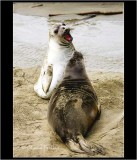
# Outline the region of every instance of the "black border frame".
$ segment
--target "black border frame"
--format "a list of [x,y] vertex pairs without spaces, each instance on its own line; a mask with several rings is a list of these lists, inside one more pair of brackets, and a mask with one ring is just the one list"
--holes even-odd
[[[13,71],[13,18],[13,14],[12,9],[13,11],[12,2],[27,2],[25,1],[9,1],[11,2],[5,0],[0,2],[1,6],[1,34],[2,38],[1,45],[1,87],[2,91],[1,98],[1,159],[13,159],[13,109]],[[125,41],[124,45],[125,53],[124,61],[125,69],[124,77],[125,93],[124,99],[125,103],[125,121],[124,119],[125,125],[124,129],[125,133],[124,137],[125,141],[125,154],[124,159],[132,159],[136,159],[136,128],[135,130],[136,122],[136,108],[134,103],[134,99],[136,95],[135,89],[136,83],[135,85],[136,79],[135,75],[136,69],[135,63],[136,57],[136,1],[129,2],[125,1],[108,1],[111,2],[124,2],[124,33]],[[111,158],[101,158],[102,159],[122,159],[124,158]],[[28,2],[37,2],[39,1],[31,0]],[[53,157],[51,158],[45,157],[44,159],[54,159]],[[63,1],[49,1],[52,2],[65,2]],[[55,158],[58,159],[71,159],[69,158]],[[29,158],[32,159],[41,159],[43,158]],[[101,2],[109,2],[107,1],[100,1]],[[15,159],[23,159],[21,158],[14,158]],[[86,2],[92,2],[90,1],[83,1]],[[101,159],[99,158],[93,158],[94,159]],[[81,158],[86,160],[87,158]],[[42,0],[38,2],[43,2]],[[93,159],[89,158],[87,159]],[[68,1],[71,2],[73,1]],[[79,1],[74,1],[77,2]],[[96,2],[98,1],[93,1]]]

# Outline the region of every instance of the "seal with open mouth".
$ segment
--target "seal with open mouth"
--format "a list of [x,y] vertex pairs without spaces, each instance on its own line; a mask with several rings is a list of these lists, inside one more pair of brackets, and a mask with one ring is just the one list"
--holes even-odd
[[69,61],[66,67],[63,80],[58,87],[58,89],[53,93],[49,102],[48,111],[48,120],[53,129],[64,143],[66,144],[71,151],[92,154],[92,155],[96,153],[105,154],[105,151],[103,147],[92,142],[89,146],[84,138],[87,134],[91,127],[94,123],[96,119],[100,116],[101,111],[100,104],[99,104],[97,96],[93,87],[92,86],[90,81],[87,76],[83,60],[83,57],[81,53],[77,52],[75,52],[72,57]]
[[41,69],[41,72],[39,78],[37,82],[34,86],[34,90],[37,94],[39,96],[42,98],[47,99],[49,99],[54,89],[56,89],[63,77],[63,75],[66,65],[70,58],[73,53],[74,53],[75,49],[72,43],[73,38],[72,37],[70,33],[70,28],[68,27],[63,23],[58,23],[60,24],[57,24],[52,27],[51,28],[49,32],[49,44],[48,48],[47,59],[45,59],[44,63]]

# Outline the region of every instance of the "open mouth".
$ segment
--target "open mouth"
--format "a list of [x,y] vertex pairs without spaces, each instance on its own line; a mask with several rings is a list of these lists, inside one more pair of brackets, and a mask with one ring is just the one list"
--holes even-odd
[[65,34],[64,32],[64,37],[67,41],[71,42],[73,39],[73,38],[70,33],[70,29],[66,29]]

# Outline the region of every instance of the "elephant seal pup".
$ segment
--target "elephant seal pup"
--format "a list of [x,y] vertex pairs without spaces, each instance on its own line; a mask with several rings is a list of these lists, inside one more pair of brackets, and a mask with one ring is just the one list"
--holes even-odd
[[68,147],[71,151],[78,152],[85,152],[93,155],[95,153],[105,154],[103,147],[94,143],[93,143],[89,146],[84,138],[87,134],[91,127],[99,116],[101,112],[101,110],[100,105],[99,105],[97,96],[87,76],[83,60],[83,57],[81,53],[77,52],[75,52],[72,57],[69,61],[66,67],[63,80],[60,84],[58,88],[53,94],[49,102],[48,111],[48,119],[49,123],[60,138]]
[[70,28],[68,27],[63,23],[58,23],[54,25],[53,25],[50,30],[49,33],[49,43],[47,55],[47,58],[45,58],[44,63],[41,69],[41,72],[39,78],[37,82],[34,86],[34,91],[36,92],[38,96],[45,99],[49,99],[54,89],[56,89],[59,84],[63,78],[64,73],[67,62],[68,62],[75,50],[75,49],[72,43],[73,38],[72,37],[70,33]]

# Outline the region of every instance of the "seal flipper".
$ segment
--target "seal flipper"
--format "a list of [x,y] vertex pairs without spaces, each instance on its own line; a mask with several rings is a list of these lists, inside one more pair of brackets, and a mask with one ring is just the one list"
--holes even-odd
[[94,149],[91,149],[91,148],[87,143],[85,139],[84,139],[82,135],[79,135],[78,137],[78,141],[82,150],[83,150],[87,153],[92,153],[93,156],[94,154]]
[[48,65],[50,66],[47,66],[47,68],[46,72],[42,73],[45,75],[43,75],[42,84],[42,88],[46,94],[48,91],[52,80],[53,74],[53,69],[52,65]]
[[81,149],[82,147],[82,150],[91,155],[98,154],[106,155],[105,154],[105,148],[100,145],[93,143],[89,145],[83,137],[84,136],[80,135],[76,138],[78,138],[78,144],[79,142]]
[[100,154],[105,155],[105,149],[100,145],[92,143],[91,145],[87,144],[86,140],[84,139],[82,135],[79,135],[75,138],[77,139],[77,143],[75,140],[71,139],[66,142],[66,144],[71,151],[79,153],[85,153],[91,155]]
[[80,153],[84,153],[83,149],[82,151],[79,144],[80,143],[77,143],[71,139],[72,140],[68,140],[68,142],[66,144],[69,149],[74,152]]

